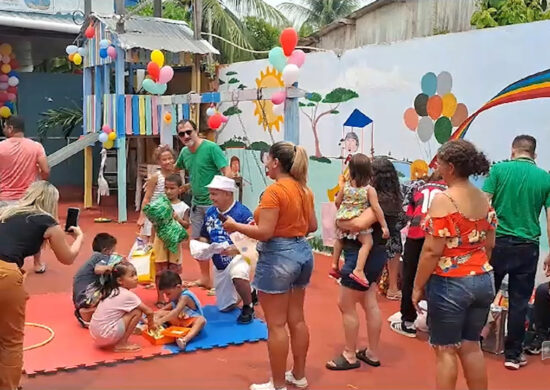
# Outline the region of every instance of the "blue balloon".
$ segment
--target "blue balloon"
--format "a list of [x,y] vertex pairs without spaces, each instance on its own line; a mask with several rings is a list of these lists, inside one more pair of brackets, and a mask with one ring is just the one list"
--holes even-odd
[[166,83],[162,84],[155,83],[155,94],[159,95],[163,95],[166,91],[167,89],[167,85]]
[[14,110],[14,103],[12,102],[6,102],[5,101],[4,106],[9,108],[13,113]]
[[19,77],[18,73],[17,72],[12,70],[12,72],[11,70],[8,74],[9,77]]
[[437,90],[437,77],[434,72],[429,72],[424,75],[421,80],[421,88],[423,93],[429,96],[434,96]]
[[100,57],[104,59],[108,57],[107,49],[105,48],[101,48],[99,51],[99,53]]
[[142,88],[146,91],[152,94],[154,94],[155,82],[151,79],[144,79],[142,83]]
[[271,49],[269,53],[269,61],[272,66],[280,72],[284,72],[283,71],[287,64],[287,59],[282,48],[280,47],[276,47],[272,49]]

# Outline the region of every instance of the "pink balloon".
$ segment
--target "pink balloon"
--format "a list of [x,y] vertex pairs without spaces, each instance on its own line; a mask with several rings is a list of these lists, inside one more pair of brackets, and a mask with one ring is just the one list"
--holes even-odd
[[2,103],[6,103],[4,102],[8,101],[8,93],[6,92],[0,92],[0,102]]
[[226,116],[222,114],[222,123],[224,123],[228,122],[229,118]]
[[5,64],[9,64],[11,61],[11,59],[9,55],[7,56],[3,56],[2,58],[2,62]]
[[102,131],[107,134],[108,134],[112,132],[112,130],[109,125],[105,124],[104,126],[103,124]]
[[107,49],[107,53],[110,58],[112,59],[116,59],[117,55],[116,48],[113,46],[109,46]]
[[174,76],[174,72],[171,66],[163,66],[160,70],[159,74],[159,78],[158,82],[161,84],[165,84],[172,80],[173,76]]
[[291,55],[288,59],[288,64],[293,64],[299,67],[301,67],[304,63],[306,58],[306,54],[301,50],[297,49],[293,51]]
[[278,105],[283,103],[285,101],[286,97],[286,91],[282,90],[284,91],[279,91],[273,94],[271,98],[271,100],[274,105]]
[[2,74],[1,76],[0,74],[0,82],[8,82],[9,78],[10,77],[6,74]]
[[9,85],[7,82],[0,82],[0,90],[5,91],[8,89]]
[[16,99],[16,95],[12,93],[8,93],[8,100],[11,101],[15,101]]

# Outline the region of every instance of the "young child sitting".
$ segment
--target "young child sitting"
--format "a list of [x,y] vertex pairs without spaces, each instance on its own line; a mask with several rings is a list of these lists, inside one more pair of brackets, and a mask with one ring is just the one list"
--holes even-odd
[[141,349],[141,345],[129,343],[128,339],[131,334],[136,333],[136,327],[144,314],[147,316],[149,329],[155,329],[154,315],[153,310],[141,302],[140,298],[130,290],[138,286],[138,280],[136,270],[133,265],[127,262],[121,262],[114,265],[112,271],[106,276],[106,280],[102,287],[102,299],[93,315],[89,325],[89,331],[96,344],[103,349],[113,347],[115,352],[133,352]]
[[111,271],[113,267],[108,264],[111,255],[115,252],[117,242],[116,238],[107,233],[100,233],[95,236],[92,245],[93,253],[89,260],[79,269],[74,277],[73,284],[73,301],[75,308],[75,315],[78,321],[83,327],[87,327],[99,301],[98,291],[100,276]]
[[[159,308],[165,305],[160,289],[158,287],[159,278],[163,271],[168,270],[181,274],[181,244],[177,253],[173,253],[166,248],[163,241],[155,234],[153,245],[153,249],[155,264],[155,280],[157,287],[157,301],[156,306]],[[174,219],[180,223],[185,228],[189,228],[189,206],[184,202],[179,199],[183,183],[180,174],[173,174],[165,177],[165,194],[172,204],[174,212]]]
[[[337,222],[340,221],[350,220],[359,216],[368,208],[372,208],[382,228],[383,238],[389,238],[389,230],[381,207],[378,201],[377,192],[370,184],[372,177],[372,171],[370,159],[366,155],[358,153],[352,156],[349,165],[350,180],[346,181],[344,177],[340,175],[339,182],[340,190],[335,201],[335,203],[338,208],[336,218]],[[364,287],[368,287],[368,282],[364,270],[369,253],[373,245],[372,234],[372,229],[364,230],[356,233],[342,230],[337,225],[336,230],[337,239],[334,244],[334,248],[332,268],[334,273],[339,273],[339,261],[343,246],[343,239],[356,239],[361,243],[361,247],[359,251],[355,268],[349,277]]]
[[174,326],[192,328],[184,337],[176,339],[178,347],[183,350],[186,348],[187,343],[191,340],[202,330],[206,323],[206,320],[203,315],[203,311],[199,300],[191,291],[182,287],[182,281],[180,275],[172,271],[168,270],[160,274],[159,283],[159,290],[168,298],[169,302],[163,309],[155,312],[155,325],[160,326],[166,323]]

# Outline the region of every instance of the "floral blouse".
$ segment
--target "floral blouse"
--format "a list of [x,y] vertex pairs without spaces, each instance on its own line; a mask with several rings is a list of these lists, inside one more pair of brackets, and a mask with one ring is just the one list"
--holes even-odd
[[446,277],[460,277],[485,273],[491,271],[492,269],[485,251],[485,243],[488,230],[495,230],[498,222],[495,211],[491,207],[487,214],[486,218],[475,220],[467,218],[457,211],[442,217],[433,218],[428,215],[425,220],[423,226],[426,233],[438,237],[446,238],[446,245],[434,272],[434,274]]

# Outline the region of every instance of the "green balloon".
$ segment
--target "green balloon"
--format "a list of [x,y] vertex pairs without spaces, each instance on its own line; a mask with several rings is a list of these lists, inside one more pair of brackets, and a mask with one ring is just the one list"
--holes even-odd
[[448,117],[442,116],[435,122],[434,133],[436,139],[438,143],[443,144],[448,141],[451,135],[452,131],[452,125],[451,121]]

